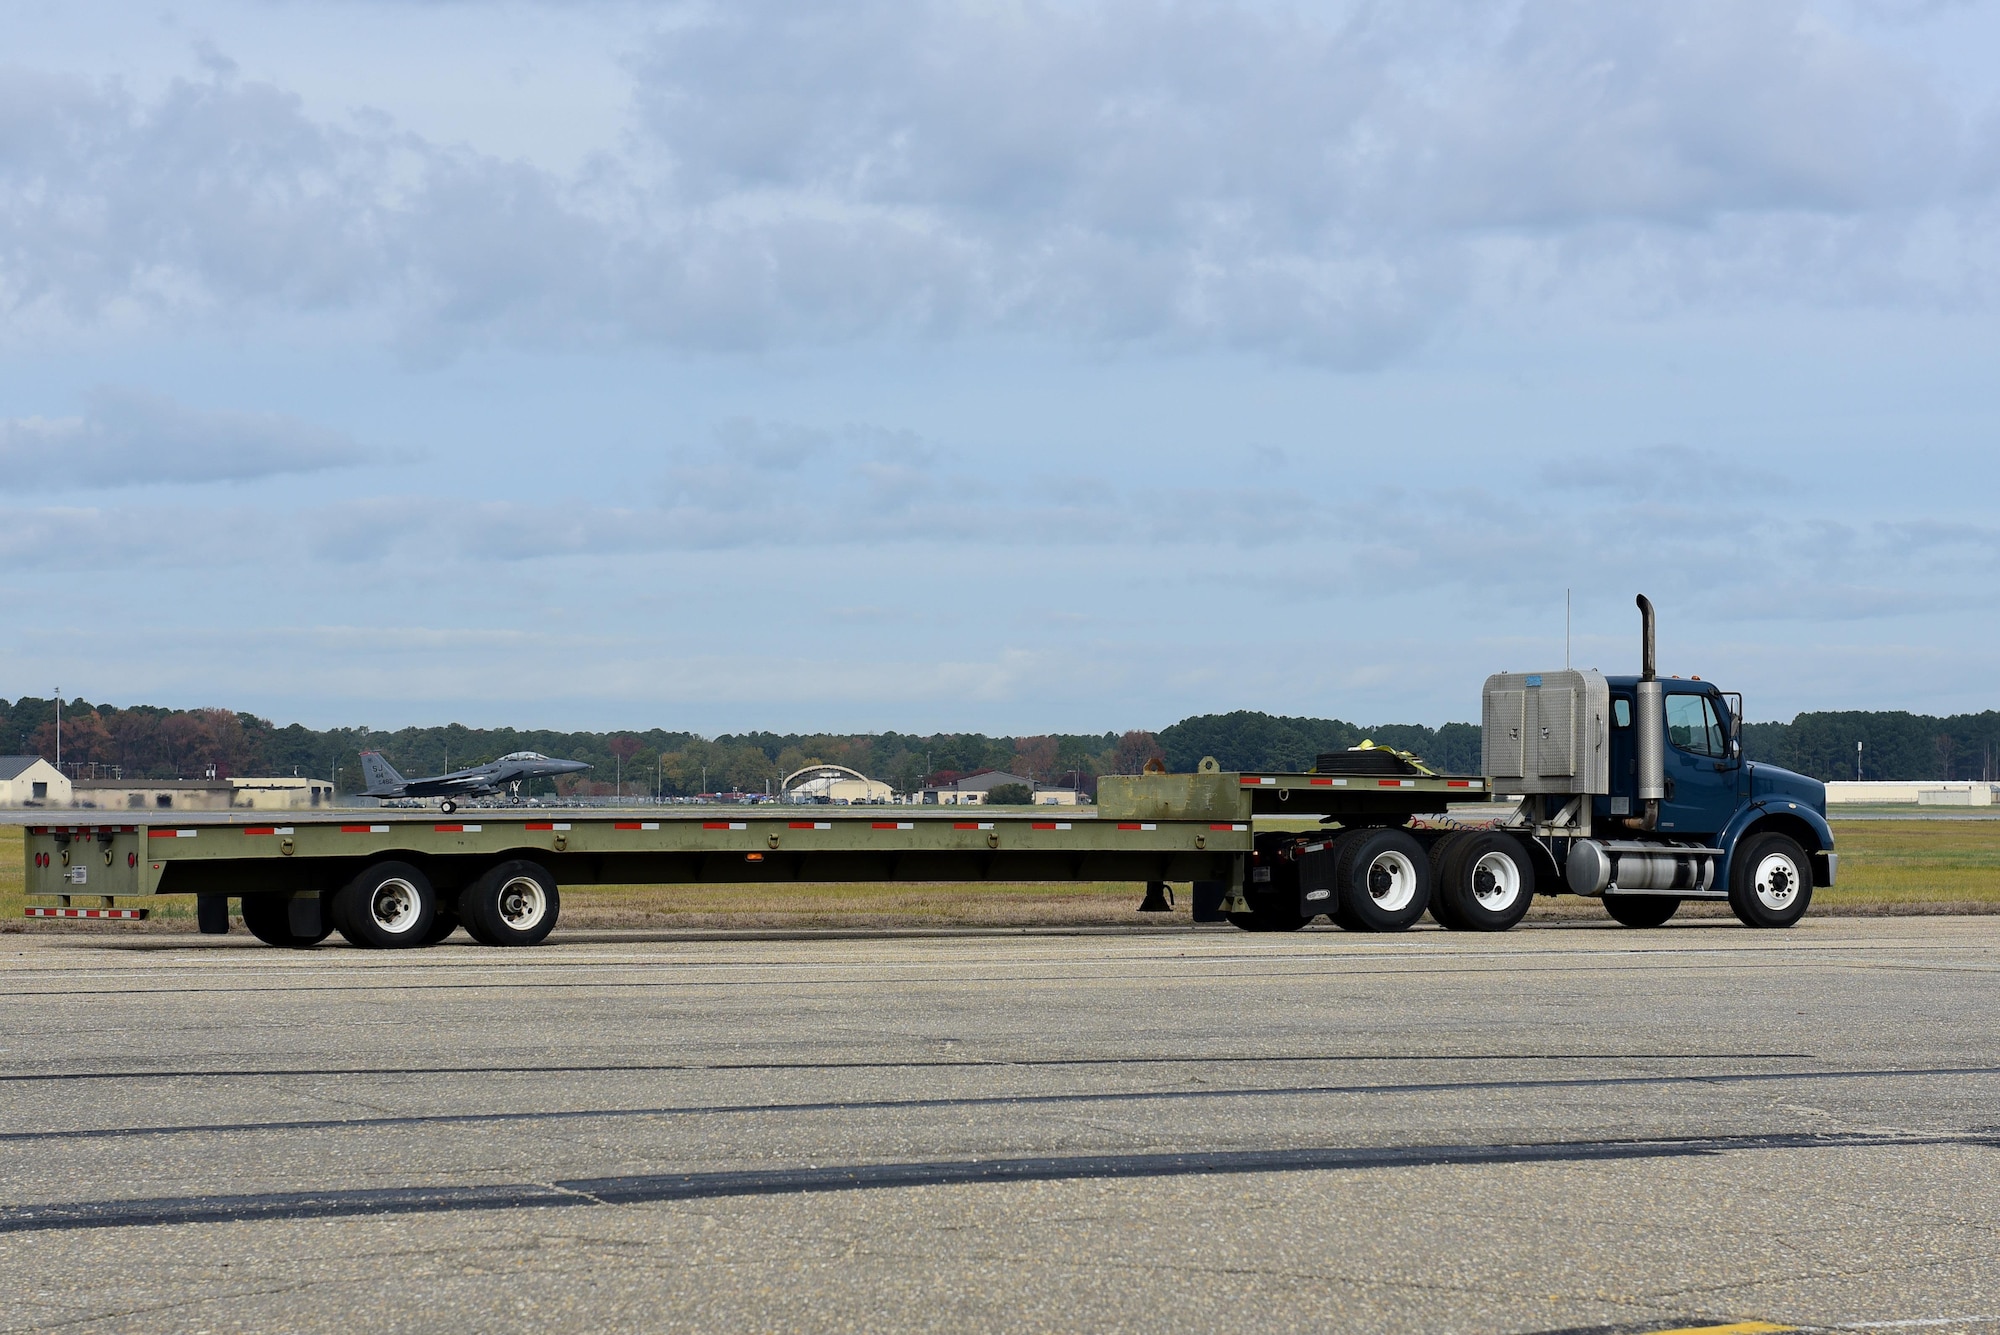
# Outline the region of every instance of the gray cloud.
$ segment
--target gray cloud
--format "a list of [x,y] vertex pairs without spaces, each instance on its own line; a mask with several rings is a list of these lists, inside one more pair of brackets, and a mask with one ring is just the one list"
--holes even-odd
[[754,1],[678,13],[633,55],[634,132],[574,177],[425,141],[375,116],[325,122],[284,90],[240,79],[223,58],[150,100],[109,85],[15,69],[0,74],[0,301],[16,331],[358,310],[389,322],[410,346],[643,340],[719,350],[899,332],[1053,330],[1089,339],[1259,346],[1314,360],[1362,364],[1396,356],[1469,307],[1573,299],[1594,309],[1732,303],[1754,294],[1809,302],[1990,303],[1996,277],[1995,122],[1957,104],[1923,69],[1800,5],[1704,2],[1642,7],[1534,0],[1515,6],[1357,3],[1315,18],[1282,7],[1131,0],[976,7],[869,0],[819,8]]
[[85,411],[80,416],[0,418],[0,490],[15,491],[106,488],[155,483],[196,483],[243,480],[339,467],[361,461],[365,454],[350,437],[284,415],[193,409],[162,396],[126,389],[100,388],[87,396]]

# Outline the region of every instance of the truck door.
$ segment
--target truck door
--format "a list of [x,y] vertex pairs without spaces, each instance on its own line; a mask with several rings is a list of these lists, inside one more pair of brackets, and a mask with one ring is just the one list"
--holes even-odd
[[1725,735],[1714,702],[1707,694],[1668,693],[1664,700],[1667,744],[1665,766],[1669,796],[1662,805],[1659,830],[1685,836],[1708,836],[1723,830],[1737,806],[1737,772],[1741,763],[1729,757]]

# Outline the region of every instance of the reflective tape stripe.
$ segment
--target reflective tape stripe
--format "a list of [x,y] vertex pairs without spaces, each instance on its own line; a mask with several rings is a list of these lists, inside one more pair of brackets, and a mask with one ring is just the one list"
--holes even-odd
[[911,830],[915,827],[913,822],[873,822],[873,828],[880,830]]
[[390,827],[385,824],[382,825],[343,825],[340,830],[344,833],[387,833]]
[[1249,825],[1242,823],[1213,823],[1208,827],[1212,830],[1238,832],[1248,831]]
[[148,832],[150,838],[197,838],[197,831],[192,829],[173,829],[169,830],[153,829]]
[[293,827],[247,827],[242,832],[247,836],[258,836],[291,835],[295,833]]
[[706,830],[726,830],[741,831],[747,829],[747,824],[740,822],[704,822],[702,828]]
[[143,909],[92,909],[29,907],[24,910],[25,917],[129,919],[142,919],[147,911]]
[[443,833],[474,833],[483,831],[483,826],[476,824],[439,824],[434,826],[434,832]]

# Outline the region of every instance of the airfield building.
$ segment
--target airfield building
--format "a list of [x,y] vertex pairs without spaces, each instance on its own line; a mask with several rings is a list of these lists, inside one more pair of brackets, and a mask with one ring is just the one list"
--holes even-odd
[[0,807],[68,807],[72,801],[72,781],[48,761],[38,756],[0,756]]

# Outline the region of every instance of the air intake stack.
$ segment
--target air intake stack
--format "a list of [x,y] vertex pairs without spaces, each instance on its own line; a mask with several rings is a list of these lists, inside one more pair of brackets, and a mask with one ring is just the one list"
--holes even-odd
[[1660,802],[1666,798],[1664,766],[1664,692],[1656,670],[1656,628],[1654,607],[1642,593],[1635,599],[1642,618],[1642,674],[1636,688],[1636,707],[1637,797],[1643,805],[1643,814],[1627,819],[1626,824],[1632,828],[1650,830],[1657,828]]

